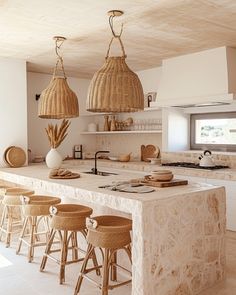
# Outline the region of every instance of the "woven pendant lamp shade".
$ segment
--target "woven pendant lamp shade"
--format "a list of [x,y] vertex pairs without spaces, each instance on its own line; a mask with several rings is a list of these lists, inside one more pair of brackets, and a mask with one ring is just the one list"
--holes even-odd
[[144,96],[142,86],[140,81],[138,77],[135,73],[130,70],[125,61],[125,57],[121,56],[122,57],[108,57],[105,63],[101,69],[94,75],[92,80],[90,84],[87,101],[87,110],[93,112],[133,112],[143,110],[144,106]]
[[38,116],[41,118],[62,119],[63,118],[71,118],[79,116],[79,109],[78,100],[76,94],[69,88],[66,77],[53,77],[50,83],[46,89],[41,93],[38,112]]
[[[138,77],[128,66],[125,61],[126,56],[123,44],[119,36],[115,35],[111,39],[106,56],[106,61],[100,70],[94,74],[89,87],[86,107],[88,111],[95,112],[106,112],[110,113],[129,112],[134,112],[144,110],[144,96],[141,83]],[[113,40],[118,40],[122,51],[122,56],[110,57],[109,54]]]
[[[79,115],[79,109],[78,100],[76,94],[70,89],[68,84],[67,79],[64,68],[63,59],[59,52],[62,45],[66,38],[59,36],[52,37],[55,41],[55,50],[57,57],[57,59],[52,78],[47,88],[43,90],[40,96],[40,100],[38,110],[38,115],[40,118],[53,119],[62,119],[78,117]],[[61,78],[61,72],[64,75]],[[56,74],[59,72],[60,70],[60,74]]]

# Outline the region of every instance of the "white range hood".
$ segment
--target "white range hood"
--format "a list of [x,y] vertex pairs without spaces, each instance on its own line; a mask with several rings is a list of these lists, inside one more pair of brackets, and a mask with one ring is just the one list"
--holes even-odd
[[164,60],[162,66],[162,76],[158,91],[158,96],[156,105],[163,107],[181,107],[206,106],[213,105],[230,104],[236,101],[236,49],[229,47],[222,47],[208,50]]

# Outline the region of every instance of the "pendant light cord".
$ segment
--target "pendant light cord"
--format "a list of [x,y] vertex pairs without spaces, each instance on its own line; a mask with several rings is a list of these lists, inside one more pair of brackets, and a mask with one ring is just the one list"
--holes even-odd
[[122,57],[126,58],[127,56],[125,52],[124,46],[122,40],[121,41],[121,36],[123,32],[123,24],[122,22],[120,33],[118,34],[115,33],[114,27],[113,20],[115,16],[114,12],[113,14],[109,16],[109,25],[113,36],[108,46],[108,48],[107,53],[105,58],[107,59],[109,56],[110,51],[112,43],[115,40],[113,39],[117,39],[119,42],[121,47],[122,53]]
[[107,59],[109,56],[110,51],[112,43],[114,40],[115,39],[117,39],[119,42],[121,47],[122,53],[122,57],[126,58],[127,56],[125,52],[124,46],[120,37],[112,37],[112,38],[108,46],[108,48],[105,59]]
[[62,55],[59,52],[61,48],[61,47],[65,40],[61,40],[60,38],[56,38],[55,41],[55,52],[57,56],[57,59],[53,74],[53,79],[57,74],[58,70],[60,64],[61,70],[65,79],[67,78],[65,72],[63,61]]
[[118,34],[115,33],[114,28],[113,20],[115,16],[114,13],[113,14],[109,16],[109,22],[110,28],[114,37],[117,38],[121,37],[121,36],[123,32],[123,24],[122,22],[120,33]]

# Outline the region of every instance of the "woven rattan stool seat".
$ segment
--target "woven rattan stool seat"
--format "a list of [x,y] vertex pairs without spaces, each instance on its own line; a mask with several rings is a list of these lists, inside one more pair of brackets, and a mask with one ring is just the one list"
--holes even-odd
[[[6,247],[10,247],[11,237],[12,233],[18,233],[19,231],[19,227],[22,228],[23,221],[21,209],[21,197],[22,195],[27,196],[31,196],[34,192],[35,191],[31,190],[25,188],[17,187],[14,187],[10,188],[6,188],[5,193],[3,197],[2,203],[3,205],[3,212],[0,225],[0,241],[2,237],[3,232],[6,236]],[[18,214],[17,218],[15,217],[16,213],[16,210],[18,210]]]
[[125,246],[131,243],[130,231],[132,228],[132,221],[129,219],[117,216],[111,216],[101,216],[95,217],[91,220],[95,221],[95,225],[90,226],[88,225],[89,231],[88,229],[87,241],[91,244],[96,247],[107,248],[120,248]]
[[20,196],[30,196],[34,194],[34,191],[18,187],[14,187],[12,188],[8,188],[6,189],[4,197],[2,202],[4,205],[13,206],[21,205],[21,201]]
[[59,204],[61,205],[52,206],[50,210],[53,214],[51,222],[51,227],[55,229],[62,230],[73,231],[77,231],[84,230],[86,227],[86,217],[89,217],[92,213],[93,210],[89,207],[75,204]]
[[1,202],[6,192],[6,190],[10,188],[10,186],[2,184],[0,186],[0,202]]
[[34,196],[27,197],[23,197],[22,204],[24,205],[23,207],[23,211],[25,216],[38,216],[49,215],[50,213],[49,208],[53,205],[59,204],[61,201],[61,199],[57,197],[48,196],[40,195],[32,195]]
[[[49,209],[51,205],[59,204],[61,202],[61,198],[49,196],[39,195],[34,195],[32,196],[21,196],[22,208],[23,213],[25,217],[22,230],[20,235],[17,249],[16,254],[20,253],[22,242],[27,245],[28,249],[28,261],[32,263],[34,256],[34,248],[41,246],[45,246],[49,236],[50,231],[49,224],[49,215],[50,213]],[[29,228],[29,234],[27,234],[27,225]],[[44,240],[40,239],[41,236],[43,236]]]
[[[52,215],[51,222],[50,224],[52,229],[50,235],[41,264],[40,270],[43,271],[46,265],[47,257],[57,262],[60,266],[60,275],[59,273],[60,284],[65,283],[65,266],[68,264],[83,261],[84,258],[78,258],[78,251],[85,253],[83,250],[78,247],[77,236],[78,231],[82,234],[85,239],[87,233],[86,228],[86,218],[92,214],[93,210],[89,207],[75,204],[58,204],[50,207],[50,211]],[[56,235],[60,238],[60,248],[54,250],[52,246]],[[93,261],[94,266],[97,267],[98,265],[94,251],[90,256]],[[60,252],[61,254],[59,259],[56,259],[52,254],[55,252]],[[68,261],[68,250],[72,250],[72,260]],[[97,275],[101,272],[97,271]]]
[[0,187],[0,196],[3,195],[5,195],[6,189],[12,188],[8,185],[1,184]]
[[[122,286],[131,282],[131,279],[127,281],[117,284],[110,285],[109,280],[109,271],[111,276],[111,281],[116,281],[117,277],[117,266],[131,273],[123,267],[117,264],[117,251],[123,249],[127,254],[131,263],[131,239],[130,232],[132,228],[132,221],[126,218],[117,216],[106,215],[104,216],[100,216],[88,219],[86,223],[88,230],[87,239],[88,243],[88,247],[87,251],[81,270],[77,283],[74,294],[76,295],[79,293],[83,279],[85,278],[94,283],[102,290],[102,295],[108,295],[108,291],[118,287]],[[87,268],[88,260],[91,254],[91,253],[95,252],[96,247],[100,248],[103,254],[103,263],[96,268]],[[102,282],[99,284],[93,279],[86,274],[90,272],[96,270],[102,268]]]

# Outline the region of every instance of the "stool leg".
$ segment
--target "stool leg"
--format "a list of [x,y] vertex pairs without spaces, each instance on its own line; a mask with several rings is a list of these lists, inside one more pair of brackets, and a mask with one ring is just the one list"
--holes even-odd
[[22,239],[23,239],[25,235],[26,229],[28,222],[29,217],[26,217],[24,221],[22,230],[19,237],[18,244],[16,251],[16,254],[20,254],[19,253],[21,249],[22,243]]
[[47,232],[46,235],[46,243],[49,241],[50,233],[49,218],[49,216],[44,216],[44,223],[45,231]]
[[68,231],[64,230],[64,233],[62,241],[61,249],[60,270],[60,284],[63,284],[65,281],[65,267],[67,259],[68,246],[67,242],[68,236]]
[[[91,257],[93,261],[94,267],[96,267],[96,273],[99,277],[101,274],[100,269],[98,267],[97,257],[96,256],[95,249],[94,249],[91,254]],[[81,232],[83,235],[86,241],[87,232],[86,230],[82,230]]]
[[86,272],[87,265],[90,258],[91,254],[94,250],[94,247],[90,244],[89,243],[87,250],[83,263],[81,269],[80,274],[78,278],[74,293],[74,295],[77,295],[79,293],[83,279],[83,274],[87,273]]
[[72,232],[71,235],[72,251],[72,260],[78,260],[78,245],[77,236],[77,232]]
[[35,237],[37,222],[37,217],[34,216],[30,218],[31,220],[30,237],[30,244],[28,252],[28,262],[32,262],[34,255],[34,251]]
[[12,230],[13,218],[13,212],[11,207],[7,207],[7,213],[8,217],[7,224],[6,243],[6,247],[10,247],[11,237]]
[[126,249],[127,249],[127,253],[131,264],[132,264],[132,254],[131,245],[129,244]]
[[109,249],[105,249],[104,252],[105,252],[104,254],[104,258],[102,272],[102,295],[108,295],[108,290],[109,274],[109,262],[108,264],[109,258]]
[[35,223],[34,238],[34,239],[36,242],[40,242],[40,237],[41,236],[37,235],[38,229],[40,223],[43,218],[44,217],[38,217],[40,218],[34,217],[36,218]]
[[51,247],[56,233],[56,230],[52,229],[50,233],[50,236],[46,246],[44,254],[42,260],[40,267],[40,268],[41,273],[44,269],[46,265],[47,259],[47,255],[50,254]]
[[91,255],[93,262],[95,268],[96,266],[96,273],[99,277],[101,274],[100,269],[97,267],[99,266],[98,263],[95,251],[95,250],[94,248],[91,254]]
[[112,281],[117,281],[117,268],[115,264],[114,266],[114,262],[116,265],[117,261],[117,252],[115,252],[112,254],[111,261],[111,275],[110,277]]
[[4,224],[5,220],[7,216],[7,209],[6,205],[4,205],[1,219],[0,228],[0,240],[1,242],[3,232]]

